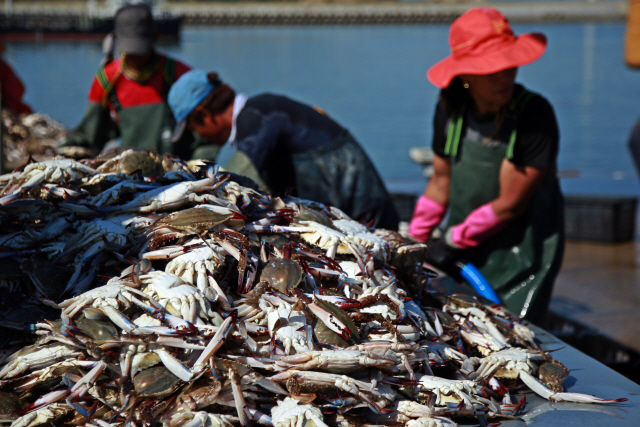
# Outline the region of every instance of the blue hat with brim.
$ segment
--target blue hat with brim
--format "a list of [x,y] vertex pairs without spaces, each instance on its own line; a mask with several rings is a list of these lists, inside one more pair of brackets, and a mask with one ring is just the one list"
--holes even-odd
[[215,87],[207,78],[207,72],[203,70],[191,70],[180,77],[171,87],[168,96],[168,103],[173,113],[177,123],[173,133],[172,142],[177,142],[181,137],[185,129],[188,116],[211,92]]

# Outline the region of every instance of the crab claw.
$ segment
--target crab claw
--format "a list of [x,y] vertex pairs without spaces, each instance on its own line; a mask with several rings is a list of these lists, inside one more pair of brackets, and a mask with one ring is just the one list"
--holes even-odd
[[270,354],[275,355],[276,353],[276,349],[280,349],[284,354],[285,350],[281,344],[277,341],[276,342],[275,334],[271,337],[270,344]]
[[382,381],[390,384],[402,386],[415,386],[420,385],[420,381],[418,380],[412,380],[404,378],[393,377],[385,376]]
[[79,403],[66,399],[66,403],[70,406],[74,408],[80,415],[87,419],[92,417],[95,413],[98,407],[98,401],[95,402],[90,408],[86,408]]
[[107,367],[107,363],[103,361],[99,361],[94,367],[91,371],[90,371],[79,381],[70,389],[69,399],[73,401],[75,399],[84,395],[95,382],[100,375]]
[[566,392],[555,393],[530,374],[521,370],[520,375],[520,379],[533,391],[540,396],[548,400],[562,402],[589,403],[604,403],[602,404],[624,402],[628,400],[627,398],[607,399],[599,398],[595,396],[578,393]]
[[343,277],[341,276],[337,287],[337,291],[342,292],[342,290],[347,282],[346,283],[345,277]]
[[173,335],[177,336],[184,335],[195,335],[200,330],[190,321],[172,315],[163,311],[164,309],[158,302],[150,298],[149,299],[151,306],[145,304],[135,298],[131,298],[134,303],[148,312],[152,316],[159,320],[164,321],[170,326],[170,330],[165,331],[164,335]]
[[144,259],[151,260],[162,260],[171,259],[183,254],[186,253],[189,247],[180,245],[174,245],[170,246],[166,246],[159,249],[153,251],[147,252],[142,255]]
[[237,318],[237,310],[234,310],[222,323],[211,340],[207,345],[198,359],[194,364],[193,371],[196,376],[194,379],[200,376],[204,371],[208,361],[223,344],[227,336],[235,325]]
[[65,398],[71,394],[71,390],[65,389],[51,392],[44,395],[39,398],[34,402],[26,407],[16,412],[16,415],[23,415],[29,413],[49,404],[54,403],[60,400]]
[[336,390],[337,398],[333,399],[332,399],[322,394],[318,395],[325,400],[330,403],[330,406],[335,407],[340,407],[345,405],[345,400],[339,390]]
[[523,410],[526,406],[527,402],[526,400],[526,396],[523,396],[518,402],[518,403],[515,409],[514,410],[514,414],[516,414]]
[[[343,309],[357,308],[362,306],[362,302],[358,300],[350,298],[340,296],[328,295],[323,295],[318,292],[322,289],[316,287],[316,291],[313,295],[314,296],[319,299],[330,302],[335,305]],[[312,297],[311,294],[304,294],[308,297]]]
[[13,194],[1,197],[0,198],[0,205],[7,205],[21,198],[21,193],[19,192]]
[[234,211],[233,214],[232,219],[239,219],[246,220],[247,218],[246,216],[239,212]]
[[346,326],[346,325],[339,320],[331,313],[323,309],[314,302],[310,303],[307,306],[315,316],[319,319],[330,329],[342,338],[348,341],[353,335]]

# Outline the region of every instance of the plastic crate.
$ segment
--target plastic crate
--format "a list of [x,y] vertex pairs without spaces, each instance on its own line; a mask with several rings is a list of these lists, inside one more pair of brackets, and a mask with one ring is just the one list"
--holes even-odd
[[636,213],[637,197],[585,196],[569,195],[565,197],[565,230],[567,239],[600,241],[604,242],[620,242],[633,240],[635,236]]

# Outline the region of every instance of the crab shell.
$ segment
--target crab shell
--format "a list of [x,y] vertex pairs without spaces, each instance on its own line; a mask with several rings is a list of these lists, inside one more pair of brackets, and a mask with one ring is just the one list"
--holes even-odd
[[163,157],[153,151],[149,150],[142,151],[140,150],[129,149],[114,157],[108,160],[97,168],[97,173],[122,173],[128,175],[138,170],[145,176],[155,177],[159,176],[167,170],[163,164]]
[[[233,218],[235,213],[229,209],[221,208],[215,210],[195,207],[182,210],[168,215],[157,222],[157,226],[167,226],[181,230],[185,230],[189,232],[200,234],[208,230]],[[244,225],[243,220],[238,220],[238,224]]]
[[181,380],[172,373],[164,366],[156,366],[144,370],[136,374],[133,379],[133,382],[136,393],[139,397],[144,397],[159,398],[167,396],[175,391],[182,384]]
[[538,376],[541,382],[543,382],[548,388],[557,393],[564,391],[563,383],[569,377],[569,369],[554,359],[549,362],[543,363],[538,369]]
[[288,259],[283,259],[277,258],[269,261],[264,267],[261,274],[261,280],[267,282],[269,286],[285,294],[289,294],[290,289],[296,288],[301,282],[304,275],[304,271],[300,265],[295,261]]
[[329,250],[335,242],[333,241],[338,241],[336,253],[341,254],[351,254],[350,248],[344,243],[346,240],[346,236],[342,233],[334,229],[312,221],[301,221],[301,224],[306,223],[315,230],[314,231],[301,233],[301,236],[306,242],[319,247],[324,250]]
[[[318,425],[319,422],[322,422],[322,411],[317,407],[311,404],[303,405],[299,405],[299,402],[293,398],[287,397],[284,401],[272,408],[271,412],[272,416],[272,420],[274,427],[281,427],[299,425],[302,427],[310,427],[312,426],[321,427],[325,424]],[[296,420],[300,421],[296,424]],[[304,422],[300,422],[304,419]]]
[[22,408],[19,399],[18,395],[5,391],[0,391],[0,421],[11,416],[15,412]]

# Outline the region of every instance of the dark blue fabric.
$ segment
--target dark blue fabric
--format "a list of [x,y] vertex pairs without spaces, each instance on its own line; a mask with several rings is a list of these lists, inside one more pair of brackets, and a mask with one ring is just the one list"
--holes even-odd
[[347,130],[326,115],[309,106],[279,95],[263,94],[248,99],[244,107],[236,119],[236,134],[237,148],[249,158],[273,195],[278,196],[291,195],[337,207],[354,219],[373,223],[377,227],[397,230],[399,218],[392,200],[374,166],[364,151]]
[[288,152],[294,154],[304,152],[331,142],[339,135],[344,132],[344,128],[329,117],[309,106],[282,96],[270,94],[263,94],[248,99],[243,109],[237,117],[237,134],[238,148],[250,157],[258,169],[262,169],[268,160],[264,156],[264,151],[270,152],[282,147]]
[[296,174],[291,156],[309,151],[330,143],[346,130],[332,119],[309,106],[283,96],[271,94],[261,94],[248,99],[244,107],[236,119],[237,137],[237,147],[247,155],[274,194],[279,195],[292,194],[297,195]]
[[[550,103],[543,97],[538,95],[529,100],[521,114],[527,120],[520,120],[517,126],[517,135],[512,162],[517,165],[541,168],[548,168],[554,174],[559,145],[559,132],[554,110]],[[432,149],[438,156],[447,157],[444,151],[450,115],[446,113],[445,102],[441,98],[437,105],[433,120],[434,130]],[[488,119],[480,120],[474,117],[471,108],[467,108],[465,119],[465,134],[462,138],[474,139],[474,135],[482,141],[494,132],[496,119],[492,117]],[[494,142],[504,145],[508,144],[511,132],[516,123],[507,117],[500,128]],[[514,92],[514,100],[525,88],[517,83]]]

